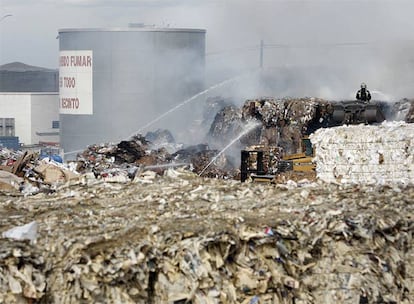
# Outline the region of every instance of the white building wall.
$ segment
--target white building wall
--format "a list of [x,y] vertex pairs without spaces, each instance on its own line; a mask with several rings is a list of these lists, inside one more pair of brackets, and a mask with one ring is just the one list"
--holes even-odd
[[32,93],[31,98],[32,111],[31,116],[32,125],[31,126],[31,143],[46,142],[50,142],[59,143],[59,129],[52,129],[52,121],[59,121],[59,97],[58,93],[41,93],[43,94]]
[[0,118],[15,118],[15,136],[18,136],[21,143],[28,144],[32,144],[31,141],[31,93],[0,93]]
[[18,136],[21,144],[28,145],[38,144],[39,141],[46,142],[59,142],[59,129],[52,129],[52,121],[59,121],[59,98],[58,93],[32,93],[2,92],[0,95],[0,118],[15,118],[15,136]]

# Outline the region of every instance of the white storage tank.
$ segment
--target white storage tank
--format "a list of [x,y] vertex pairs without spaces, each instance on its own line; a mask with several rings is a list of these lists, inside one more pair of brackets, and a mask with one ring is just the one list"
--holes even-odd
[[[76,156],[75,152],[82,150],[92,143],[115,142],[125,139],[152,120],[181,102],[204,89],[205,43],[205,30],[197,29],[183,29],[165,28],[130,27],[126,28],[94,29],[59,29],[60,53],[59,64],[60,113],[61,144],[68,159]],[[169,129],[173,132],[187,126],[188,122],[177,113],[159,121],[153,128],[161,127]]]

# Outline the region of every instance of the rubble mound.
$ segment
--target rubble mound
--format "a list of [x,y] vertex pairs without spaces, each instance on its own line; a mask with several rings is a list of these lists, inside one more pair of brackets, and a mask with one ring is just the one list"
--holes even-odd
[[308,134],[319,128],[330,124],[329,115],[333,112],[332,104],[326,100],[314,98],[289,98],[277,99],[268,97],[252,100],[247,100],[242,107],[242,114],[243,120],[255,119],[262,123],[262,128],[250,140],[243,142],[247,145],[253,145],[258,143],[266,145],[272,145],[281,147],[285,153],[296,153],[301,151],[301,138],[306,134]]
[[411,105],[406,117],[405,120],[408,123],[414,123],[414,100],[411,100]]
[[174,160],[179,163],[182,162],[187,163],[192,165],[192,171],[198,174],[202,174],[203,177],[224,178],[231,178],[235,177],[238,173],[235,169],[235,165],[231,162],[227,156],[223,154],[218,155],[220,151],[212,149],[211,150],[207,144],[200,144],[198,145],[190,146],[184,149],[179,150],[171,155]]
[[[236,176],[239,163],[231,161],[224,153],[205,144],[190,146],[171,153],[165,148],[151,149],[152,142],[140,135],[116,144],[92,145],[77,157],[76,168],[46,160],[39,161],[32,155],[11,153],[1,149],[2,170],[8,172],[0,177],[0,303],[175,303],[242,303],[246,304],[295,303],[404,303],[414,303],[414,249],[412,238],[414,232],[413,137],[413,126],[401,122],[376,126],[346,126],[323,129],[331,110],[329,102],[313,98],[293,99],[262,98],[247,101],[241,109],[229,106],[219,112],[210,130],[212,137],[225,143],[243,133],[245,124],[258,121],[260,126],[240,137],[240,142],[275,146],[264,157],[269,164],[276,162],[284,152],[297,152],[300,137],[319,129],[311,136],[316,152],[317,173],[322,181],[315,182],[312,171],[294,176],[289,171],[277,177],[278,184],[243,183],[225,179]],[[46,186],[55,191],[31,191],[22,181],[41,188]],[[168,133],[160,131],[147,136],[169,140]],[[182,165],[186,170],[169,168]],[[199,177],[205,176],[222,178],[210,179]],[[341,185],[342,180],[352,184]]]
[[[198,174],[202,172],[211,161],[219,154],[218,150],[212,149],[206,144],[200,144],[183,148],[171,154],[166,148],[150,149],[153,144],[144,137],[140,135],[136,135],[130,140],[126,141],[122,141],[116,145],[111,144],[96,146],[90,146],[77,159],[78,166],[77,170],[81,173],[94,172],[96,177],[104,177],[120,175],[129,177],[125,181],[132,179],[139,168],[147,168],[161,174],[170,167],[180,166]],[[219,178],[233,178],[237,173],[234,164],[230,163],[227,156],[222,155],[203,172],[203,176],[207,176]]]
[[331,184],[290,183],[286,186],[262,185],[200,178],[190,172],[167,170],[162,178],[148,171],[137,175],[133,183],[107,183],[87,180],[52,195],[41,195],[11,200],[6,196],[0,196],[0,231],[4,235],[9,229],[35,220],[39,224],[34,242],[0,238],[0,303],[185,303],[350,303],[412,303],[414,299],[414,249],[412,242],[414,209],[411,203],[414,192],[414,188],[382,187],[371,188],[363,186],[342,187]]
[[216,97],[208,97],[204,105],[203,114],[203,125],[211,126],[212,123],[215,118],[216,114],[226,107],[234,107],[234,101],[230,98],[223,98],[219,96],[214,96]]
[[242,130],[242,118],[240,109],[234,106],[227,106],[217,112],[209,130],[208,137],[215,145],[222,146],[228,143],[230,138],[231,139],[238,135]]
[[114,156],[116,162],[121,163],[134,163],[145,155],[149,145],[149,143],[144,137],[140,135],[135,135],[132,139],[127,141],[125,140],[120,142],[115,149],[107,154],[110,156]]
[[414,99],[409,99],[405,98],[398,101],[391,106],[390,113],[392,120],[403,121],[407,122],[408,123],[413,123],[414,121]]
[[247,100],[240,109],[233,106],[227,107],[218,112],[211,126],[209,133],[209,138],[221,144],[221,147],[231,139],[237,137],[243,130],[243,126],[248,122],[252,120],[258,121],[261,125],[261,127],[256,128],[241,138],[240,143],[245,146],[255,145],[260,144],[282,146],[286,152],[296,153],[300,148],[300,140],[304,134],[308,134],[320,127],[328,124],[328,118],[332,111],[332,107],[331,103],[322,99],[312,98],[287,98],[279,99],[271,97],[263,97],[252,100]]
[[[162,174],[168,167],[184,166],[195,173],[210,177],[235,178],[240,177],[240,151],[253,146],[260,146],[262,150],[274,150],[272,164],[285,155],[303,152],[303,140],[308,135],[323,127],[332,127],[330,119],[333,108],[333,102],[315,98],[283,98],[263,97],[246,101],[241,108],[231,105],[231,101],[216,97],[207,100],[207,107],[210,111],[207,118],[215,110],[220,109],[210,127],[206,141],[209,145],[200,150],[194,150],[194,146],[187,147],[183,144],[177,144],[169,130],[159,130],[148,132],[145,137],[139,134],[121,142],[92,145],[78,155],[76,161],[68,164],[58,164],[50,157],[41,163],[38,155],[0,149],[0,169],[12,174],[2,178],[1,185],[4,189],[20,191],[25,194],[54,191],[57,185],[80,177],[84,174],[92,173],[95,177],[127,182],[133,179],[137,171],[147,168]],[[414,99],[403,99],[392,107],[392,113],[399,113],[401,120],[414,121]],[[17,182],[12,175],[24,178]],[[276,173],[275,169],[269,173]]]
[[145,139],[155,145],[157,145],[167,143],[175,143],[175,140],[173,136],[170,131],[166,130],[158,129],[156,131],[152,132],[147,132],[146,136],[145,134]]

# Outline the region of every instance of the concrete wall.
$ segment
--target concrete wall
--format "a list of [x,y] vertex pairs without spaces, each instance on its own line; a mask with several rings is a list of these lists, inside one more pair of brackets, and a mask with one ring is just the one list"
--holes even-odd
[[59,136],[40,136],[35,133],[56,132],[59,130],[52,130],[52,120],[59,120],[58,105],[58,93],[21,93],[12,92],[8,93],[0,93],[0,118],[15,118],[15,136],[18,136],[21,144],[28,145],[36,144],[40,141],[48,141],[59,142]]
[[18,136],[21,143],[27,144],[31,144],[31,93],[0,93],[0,118],[15,118],[15,136]]
[[52,93],[50,94],[33,94],[31,97],[31,102],[32,108],[31,119],[32,123],[31,140],[32,143],[45,142],[52,142],[56,143],[59,142],[59,129],[53,129],[52,126],[53,121],[59,121],[59,107],[58,103],[59,101],[59,97],[58,93]]

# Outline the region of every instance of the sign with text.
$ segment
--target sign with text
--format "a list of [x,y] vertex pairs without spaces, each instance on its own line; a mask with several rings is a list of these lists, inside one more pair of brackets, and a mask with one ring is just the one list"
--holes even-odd
[[59,108],[61,114],[84,114],[89,115],[93,114],[93,52],[90,50],[81,50],[77,51],[61,51],[59,59]]

